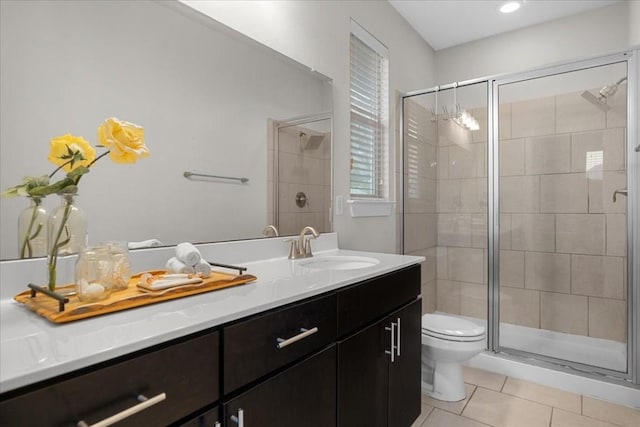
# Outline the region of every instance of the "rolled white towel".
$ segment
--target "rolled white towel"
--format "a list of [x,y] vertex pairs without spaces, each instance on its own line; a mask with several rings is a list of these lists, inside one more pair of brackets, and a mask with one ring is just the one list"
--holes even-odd
[[163,245],[163,244],[160,240],[156,239],[148,239],[150,240],[146,240],[137,242],[128,242],[128,248],[131,249],[147,248],[164,246]]
[[169,272],[173,273],[177,273],[194,274],[195,272],[194,267],[185,264],[175,257],[171,257],[166,263],[165,267]]
[[206,261],[202,259],[193,267],[195,268],[195,272],[201,274],[203,278],[208,278],[211,274],[211,268],[210,264]]
[[175,249],[176,258],[185,264],[189,266],[195,266],[201,259],[201,255],[198,249],[192,244],[188,242],[184,242],[177,245]]

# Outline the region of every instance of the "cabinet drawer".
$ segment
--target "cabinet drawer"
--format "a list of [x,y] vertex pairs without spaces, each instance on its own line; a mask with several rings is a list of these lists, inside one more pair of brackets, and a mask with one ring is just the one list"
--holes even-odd
[[371,322],[385,316],[393,310],[416,298],[420,294],[421,274],[420,264],[365,281],[337,292],[338,337],[340,337],[356,331]]
[[[334,294],[294,305],[223,328],[224,394],[229,393],[295,360],[320,349],[334,341],[336,336],[336,298]],[[292,340],[279,344],[279,340]],[[298,341],[295,337],[302,337]],[[313,332],[313,327],[318,330]]]
[[136,398],[139,394],[151,399],[162,393],[167,394],[165,399],[119,422],[117,426],[167,425],[191,414],[217,400],[219,392],[218,378],[219,334],[215,332],[185,341],[69,379],[0,402],[0,424],[8,426],[76,426],[79,421],[83,420],[90,425],[140,403]]

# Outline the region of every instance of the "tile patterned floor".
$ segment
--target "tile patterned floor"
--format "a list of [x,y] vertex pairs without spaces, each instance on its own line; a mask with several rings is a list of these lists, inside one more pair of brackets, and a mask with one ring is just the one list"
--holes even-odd
[[422,413],[411,427],[585,427],[640,427],[640,410],[613,404],[603,401],[509,377],[473,368],[464,367],[464,375],[467,398],[459,402],[441,402],[422,395]]

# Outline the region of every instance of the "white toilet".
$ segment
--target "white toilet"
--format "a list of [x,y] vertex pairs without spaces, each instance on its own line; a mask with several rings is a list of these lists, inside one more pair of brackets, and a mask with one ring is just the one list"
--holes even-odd
[[422,393],[439,400],[448,401],[457,401],[465,399],[465,392],[462,374],[461,363],[470,359],[485,349],[485,328],[474,323],[457,317],[438,314],[424,314],[422,320]]

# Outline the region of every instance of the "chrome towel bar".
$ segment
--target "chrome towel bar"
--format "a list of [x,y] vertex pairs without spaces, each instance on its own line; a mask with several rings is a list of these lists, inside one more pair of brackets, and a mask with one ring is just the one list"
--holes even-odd
[[186,171],[182,174],[185,178],[189,179],[192,177],[203,177],[220,179],[233,180],[240,181],[241,183],[245,183],[249,182],[249,178],[243,177],[232,177],[215,175],[207,174],[203,174]]

